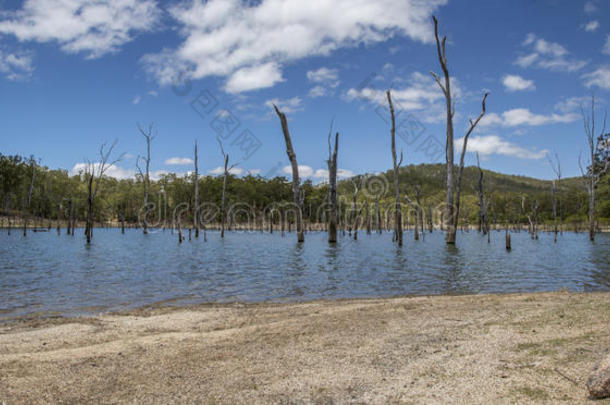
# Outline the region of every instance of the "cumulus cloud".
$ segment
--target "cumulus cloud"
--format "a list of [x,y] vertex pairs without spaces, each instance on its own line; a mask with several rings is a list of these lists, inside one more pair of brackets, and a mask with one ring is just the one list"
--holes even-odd
[[[242,175],[244,173],[244,169],[237,167],[232,167],[234,168],[229,168],[229,173],[236,176]],[[214,169],[207,171],[211,174],[216,175],[220,175],[224,174],[224,168],[225,167],[219,166]]]
[[277,83],[283,81],[282,73],[280,72],[278,64],[272,62],[250,67],[246,67],[239,69],[230,75],[224,88],[227,93],[238,93],[253,90],[271,87]]
[[585,74],[581,76],[583,80],[586,87],[597,87],[606,90],[610,90],[610,66],[603,66],[593,71]]
[[0,74],[4,75],[7,79],[12,81],[25,80],[30,78],[34,70],[32,58],[31,54],[26,52],[10,52],[0,49]]
[[[136,171],[134,170],[126,169],[113,164],[108,166],[105,170],[105,176],[114,178],[119,179],[126,179],[135,177]],[[87,163],[76,163],[71,170],[70,172],[71,176],[83,174],[86,172],[88,165]],[[96,174],[99,170],[101,163],[97,162],[92,164],[93,165],[93,169]]]
[[[414,72],[409,77],[405,83],[392,89],[392,95],[396,110],[398,115],[403,112],[417,112],[417,118],[424,122],[431,123],[435,123],[441,121],[445,110],[444,95],[431,75],[418,72]],[[349,101],[357,99],[363,100],[367,100],[379,105],[387,105],[387,101],[385,90],[372,87],[365,87],[358,89],[351,88],[347,91],[346,97]],[[451,82],[452,90],[452,96],[458,99],[462,96],[463,92],[458,80],[453,77]]]
[[302,98],[296,97],[291,97],[293,98],[283,99],[276,98],[265,101],[265,105],[272,109],[275,104],[281,112],[288,114],[303,110]]
[[135,105],[139,104],[141,100],[141,96],[139,95],[138,95],[133,98],[132,103]]
[[338,70],[324,67],[318,68],[320,69],[308,71],[306,75],[309,81],[316,84],[309,92],[309,96],[313,98],[330,95],[334,94],[334,90],[339,84]]
[[570,72],[578,70],[585,66],[587,62],[582,60],[572,59],[568,58],[569,52],[562,45],[539,38],[535,34],[529,33],[522,45],[529,49],[529,53],[519,56],[515,62],[518,65],[524,68],[532,66],[545,69],[557,71],[565,71]]
[[599,10],[596,4],[595,1],[586,1],[584,5],[584,9],[585,13],[590,14],[594,13]]
[[57,42],[65,53],[86,53],[88,58],[96,58],[108,53],[116,52],[121,46],[132,40],[135,33],[152,30],[159,18],[160,13],[154,0],[98,0],[94,2],[86,0],[26,0],[20,9],[0,13],[0,33],[13,35],[20,41]]
[[563,113],[554,113],[546,115],[532,113],[529,109],[523,108],[516,108],[505,111],[501,114],[493,113],[489,113],[484,116],[480,123],[481,126],[490,126],[497,125],[509,127],[520,126],[536,126],[549,124],[573,122],[579,119],[579,114],[569,112]]
[[589,32],[593,32],[597,30],[598,29],[600,25],[598,21],[596,20],[595,20],[588,22],[584,27],[585,31]]
[[193,0],[181,2],[168,8],[169,14],[181,27],[180,33],[185,40],[176,48],[145,56],[143,60],[147,71],[163,84],[168,84],[184,70],[189,78],[198,79],[209,76],[227,77],[226,90],[235,93],[269,87],[282,80],[282,66],[289,62],[316,55],[329,55],[337,49],[381,42],[399,34],[417,41],[431,43],[433,37],[429,16],[440,6],[446,4],[447,0],[377,0],[319,0],[312,2],[297,0],[263,0],[255,2],[245,2],[241,0]]
[[534,90],[535,86],[533,80],[528,80],[518,75],[505,75],[502,80],[503,85],[505,86],[506,90],[511,92],[518,91]]
[[165,160],[165,164],[168,165],[191,165],[195,162],[191,159],[186,157],[172,157],[170,158]]
[[[299,176],[302,178],[312,178],[320,180],[328,179],[329,173],[327,169],[314,169],[310,166],[304,165],[299,165]],[[345,178],[352,177],[355,175],[353,171],[339,168],[337,171],[337,178]],[[285,174],[292,175],[292,166],[286,166],[282,169]]]
[[602,53],[606,54],[610,54],[610,35],[607,35],[605,44],[602,50]]
[[[469,152],[477,152],[481,155],[489,155],[494,154],[508,156],[523,159],[542,159],[547,156],[548,150],[544,149],[539,151],[529,150],[513,143],[511,143],[503,139],[496,135],[490,135],[488,136],[478,136],[470,137],[468,141],[467,148]],[[464,138],[458,138],[455,143],[455,147],[457,151],[461,151],[463,144]]]

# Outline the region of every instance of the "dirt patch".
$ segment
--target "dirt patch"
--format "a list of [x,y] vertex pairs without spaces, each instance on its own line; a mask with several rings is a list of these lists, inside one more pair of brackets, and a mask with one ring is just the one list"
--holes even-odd
[[25,319],[0,325],[0,403],[100,402],[109,403],[146,402],[155,403],[194,402],[219,403],[318,403],[525,402],[588,402],[585,381],[594,362],[609,352],[610,344],[610,293],[578,294],[565,292],[542,294],[419,297],[366,300],[323,301],[294,304],[212,305],[183,308],[148,308],[96,317],[65,319]]

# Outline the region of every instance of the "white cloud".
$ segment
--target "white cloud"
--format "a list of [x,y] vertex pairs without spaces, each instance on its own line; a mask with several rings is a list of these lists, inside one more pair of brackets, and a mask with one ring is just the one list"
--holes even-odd
[[302,99],[298,97],[294,97],[287,99],[282,99],[276,98],[268,100],[265,103],[266,107],[273,108],[274,105],[276,105],[280,111],[286,114],[292,113],[303,110]]
[[154,90],[149,90],[147,93],[148,95],[152,97],[156,97],[158,96],[158,92]]
[[135,105],[139,104],[141,100],[141,96],[139,95],[137,95],[137,97],[136,95],[132,101],[133,104]]
[[610,54],[610,35],[607,35],[605,44],[602,50],[602,53],[606,54]]
[[[406,83],[406,87],[399,87],[392,90],[393,104],[394,102],[398,117],[401,112],[418,112],[417,118],[428,123],[435,123],[441,121],[445,110],[444,95],[431,75],[427,75],[419,72],[415,72],[411,74]],[[387,105],[386,91],[372,87],[366,87],[361,89],[356,89],[352,88],[347,91],[346,98],[350,101],[356,99],[367,100],[379,105]],[[456,78],[452,78],[452,96],[459,99],[463,93],[459,82]]]
[[278,65],[276,63],[271,62],[265,64],[242,68],[231,74],[224,88],[227,93],[237,93],[259,89],[271,87],[277,83],[284,81]]
[[536,126],[549,124],[573,122],[579,119],[579,115],[574,113],[569,112],[560,114],[556,113],[545,115],[532,113],[529,109],[523,108],[517,108],[505,111],[500,115],[496,113],[489,113],[484,116],[479,124],[482,126],[488,126],[499,125],[509,127],[524,125],[529,126]]
[[589,32],[593,32],[597,30],[598,29],[600,25],[598,21],[596,20],[595,20],[588,22],[584,27],[585,31]]
[[596,12],[598,9],[597,4],[596,6],[595,1],[586,1],[584,5],[584,9],[585,13],[590,14]]
[[258,175],[263,171],[260,169],[249,169],[248,171],[247,169],[247,174],[253,176]]
[[603,66],[589,73],[582,75],[581,77],[584,81],[585,86],[589,88],[595,86],[605,90],[610,90],[610,66]]
[[172,157],[170,158],[165,160],[165,164],[168,165],[191,165],[195,162],[191,159],[186,157]]
[[[314,174],[314,170],[311,166],[303,165],[298,165],[299,177],[301,177],[305,178],[310,177]],[[292,167],[290,166],[285,166],[282,171],[286,174],[292,174]]]
[[31,54],[23,52],[12,53],[0,49],[0,74],[5,75],[7,79],[13,81],[22,80],[26,80],[30,78],[34,70]]
[[535,86],[533,80],[528,80],[518,75],[505,75],[502,80],[502,82],[506,89],[511,92],[517,91],[534,90]]
[[590,98],[583,96],[579,97],[571,97],[566,99],[559,102],[555,105],[555,109],[563,113],[579,112],[582,105],[590,100]]
[[[488,155],[495,154],[509,156],[524,159],[542,159],[547,156],[548,150],[532,151],[507,141],[496,135],[490,135],[488,136],[476,136],[469,138],[467,148],[468,152],[477,152],[482,155]],[[455,146],[456,150],[461,151],[464,138],[456,139]]]
[[[116,165],[109,165],[105,171],[105,176],[118,179],[118,180],[129,179],[134,179],[138,173],[136,170],[123,168]],[[164,170],[155,170],[150,172],[150,179],[157,181],[164,175],[172,173],[180,177],[187,175],[191,175],[192,171],[184,172],[176,172]],[[85,173],[88,165],[87,163],[76,163],[70,171],[71,176],[77,175]],[[99,169],[100,163],[96,161],[93,165],[96,174]]]
[[[311,166],[303,165],[299,165],[299,176],[302,178],[312,178],[324,180],[329,178],[329,173],[327,169],[322,169],[322,168],[314,170]],[[354,171],[339,168],[337,171],[337,178],[345,178],[354,176]],[[291,166],[286,166],[282,169],[284,173],[290,175],[292,174],[292,170]]]
[[[229,168],[229,172],[230,174],[238,176],[243,174],[244,173],[244,169],[237,167],[232,167],[234,168]],[[211,174],[216,175],[220,175],[224,174],[224,167],[220,166],[219,166],[214,169],[207,171]]]
[[569,53],[562,45],[539,38],[535,34],[529,33],[522,45],[529,48],[530,52],[517,58],[514,63],[524,68],[532,66],[550,70],[572,72],[580,69],[588,63],[586,61],[573,59],[568,58]]
[[309,92],[308,96],[313,98],[317,97],[326,96],[334,94],[334,89],[339,85],[338,70],[336,69],[331,69],[324,67],[319,68],[319,69],[307,72],[307,77],[309,81],[316,84]]
[[326,96],[331,94],[326,87],[319,85],[317,85],[310,89],[309,93],[308,91],[308,96],[312,98],[321,97]]
[[[169,7],[169,13],[181,28],[180,33],[185,39],[176,49],[167,49],[157,54],[148,55],[143,58],[144,68],[163,84],[168,84],[185,69],[189,78],[199,79],[209,76],[230,77],[225,88],[232,93],[269,87],[281,80],[283,64],[314,55],[329,55],[337,49],[381,42],[398,35],[405,36],[417,41],[432,43],[433,37],[430,15],[440,6],[446,4],[447,0],[376,0],[321,0],[313,1],[291,0],[263,0],[255,2],[245,2],[241,0],[191,0]],[[258,73],[252,78],[248,72]]]
[[94,2],[86,0],[26,0],[20,10],[1,12],[0,17],[0,33],[13,35],[20,41],[57,42],[63,51],[69,53],[85,52],[88,58],[96,58],[108,53],[115,52],[124,44],[131,41],[134,33],[152,30],[159,18],[160,13],[154,0],[98,0]]
[[[105,176],[120,179],[134,178],[137,171],[119,167],[115,165],[109,165],[105,170]],[[88,163],[76,163],[71,170],[70,173],[72,176],[81,174],[85,173],[88,166]],[[93,169],[96,174],[99,170],[101,164],[97,162],[93,164]]]

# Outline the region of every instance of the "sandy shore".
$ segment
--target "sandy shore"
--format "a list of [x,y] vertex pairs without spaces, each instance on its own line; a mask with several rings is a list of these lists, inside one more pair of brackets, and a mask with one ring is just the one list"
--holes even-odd
[[474,403],[541,401],[588,402],[584,383],[593,363],[610,350],[610,293],[579,294],[560,292],[540,294],[423,297],[367,300],[321,301],[298,304],[208,305],[185,308],[146,308],[127,313],[85,318],[24,319],[0,325],[0,403],[184,403],[410,403],[433,402]]

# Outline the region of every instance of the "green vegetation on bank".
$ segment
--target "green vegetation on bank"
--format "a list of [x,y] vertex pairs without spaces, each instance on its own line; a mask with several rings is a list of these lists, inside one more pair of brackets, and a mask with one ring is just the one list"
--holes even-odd
[[[67,211],[70,201],[75,220],[84,220],[87,201],[87,177],[85,173],[71,177],[66,170],[50,169],[41,165],[33,158],[0,155],[0,211],[5,216],[28,216],[62,221],[70,216]],[[539,222],[552,222],[551,181],[504,174],[484,170],[485,193],[489,198],[489,216],[492,223],[516,222],[527,223],[527,215],[537,201],[539,207],[537,213]],[[246,211],[258,217],[272,207],[289,209],[292,199],[290,182],[284,177],[266,178],[251,175],[243,177],[230,176],[227,185],[227,206],[235,212],[234,221],[245,220]],[[95,221],[99,223],[116,222],[123,216],[126,222],[136,222],[142,210],[144,198],[144,183],[139,175],[132,179],[103,178],[95,204]],[[174,212],[181,212],[183,225],[191,219],[192,210],[180,207],[192,207],[195,194],[191,175],[165,174],[151,183],[151,199],[153,204],[148,217],[150,222],[170,221]],[[445,166],[441,164],[423,164],[402,167],[399,174],[401,193],[415,200],[417,189],[421,205],[427,211],[442,206],[445,200]],[[340,181],[338,187],[341,213],[348,213],[352,208],[354,182],[359,186],[358,202],[368,201],[371,210],[378,195],[382,213],[393,205],[392,171],[381,174],[358,176]],[[582,178],[566,178],[557,185],[560,213],[564,223],[585,221],[587,212],[587,192]],[[304,195],[304,220],[310,222],[323,222],[328,192],[327,184],[314,184],[309,180],[302,183]],[[476,191],[479,173],[477,167],[467,167],[464,171],[462,199],[462,223],[477,224],[479,200]],[[204,176],[199,178],[199,202],[205,207],[220,207],[223,176]],[[609,223],[610,215],[610,175],[600,181],[597,193],[597,214],[601,224]],[[208,220],[219,213],[217,208],[208,209]]]

